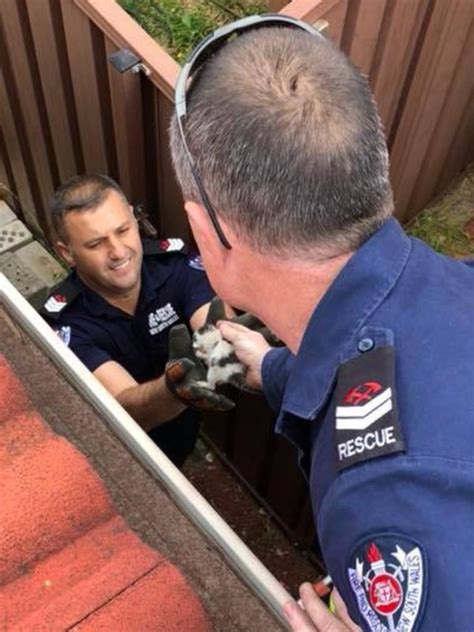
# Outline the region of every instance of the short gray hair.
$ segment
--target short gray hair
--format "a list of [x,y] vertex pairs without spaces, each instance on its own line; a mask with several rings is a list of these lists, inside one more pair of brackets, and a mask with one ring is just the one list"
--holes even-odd
[[[261,252],[295,253],[316,250],[336,253],[356,249],[393,213],[393,203],[388,171],[388,154],[381,123],[366,80],[343,54],[327,41],[294,28],[271,27],[247,32],[229,42],[204,64],[193,84],[188,99],[188,114],[184,125],[187,142],[209,198],[218,215],[224,218],[238,235]],[[185,198],[201,202],[174,117],[170,129],[173,164]]]

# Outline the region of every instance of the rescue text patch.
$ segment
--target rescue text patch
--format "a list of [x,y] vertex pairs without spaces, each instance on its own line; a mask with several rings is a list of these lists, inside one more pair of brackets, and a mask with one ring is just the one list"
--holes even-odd
[[396,452],[404,451],[404,442],[399,424],[395,393],[394,374],[394,351],[392,347],[380,347],[342,364],[339,368],[335,396],[336,407],[335,411],[336,467],[340,470],[359,462]]

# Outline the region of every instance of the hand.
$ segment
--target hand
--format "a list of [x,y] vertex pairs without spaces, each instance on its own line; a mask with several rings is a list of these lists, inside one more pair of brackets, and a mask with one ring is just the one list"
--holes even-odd
[[271,347],[260,333],[251,330],[240,324],[230,321],[219,321],[218,327],[224,339],[228,340],[233,346],[238,359],[248,368],[245,377],[245,381],[250,388],[261,390],[262,384],[261,370],[264,357]]
[[234,407],[234,402],[228,398],[213,391],[206,387],[207,370],[204,364],[193,354],[191,337],[187,328],[184,324],[174,326],[170,331],[169,344],[169,360],[165,367],[165,378],[168,389],[177,397],[188,406],[201,410],[227,411]]
[[293,632],[361,632],[361,628],[355,625],[349,617],[346,607],[339,594],[335,589],[333,592],[333,599],[336,606],[336,614],[334,615],[330,612],[326,605],[316,593],[310,583],[303,583],[300,588],[300,596],[303,604],[303,608],[293,601],[287,602],[283,607],[284,614],[290,625]]

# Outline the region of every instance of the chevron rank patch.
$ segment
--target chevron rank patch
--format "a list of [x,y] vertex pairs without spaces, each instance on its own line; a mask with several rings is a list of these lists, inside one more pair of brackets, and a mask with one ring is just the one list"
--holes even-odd
[[411,632],[420,618],[426,589],[426,565],[421,547],[411,539],[397,534],[379,534],[366,539],[357,545],[350,558],[348,568],[348,578],[360,612],[372,632]]
[[404,451],[404,442],[399,424],[395,390],[394,351],[392,347],[379,347],[339,366],[335,395],[335,449],[336,468],[340,470],[363,461],[397,452]]
[[164,239],[159,241],[159,246],[163,252],[167,252],[182,251],[185,245],[183,240],[178,238],[170,238]]
[[67,305],[68,301],[66,296],[62,294],[55,294],[50,296],[44,305],[44,309],[49,312],[57,313],[61,311]]

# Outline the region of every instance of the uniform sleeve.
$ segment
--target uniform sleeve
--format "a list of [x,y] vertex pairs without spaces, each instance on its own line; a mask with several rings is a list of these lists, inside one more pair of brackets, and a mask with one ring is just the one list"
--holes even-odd
[[263,391],[268,402],[274,411],[278,412],[281,407],[288,376],[294,361],[294,357],[286,347],[279,347],[271,350],[265,355],[262,366],[262,375]]
[[74,323],[60,323],[50,324],[55,332],[91,372],[95,370],[104,363],[113,359],[107,351],[96,344],[86,330]]
[[[472,463],[436,457],[399,455],[379,458],[347,469],[335,480],[325,496],[317,518],[319,536],[327,568],[348,608],[352,619],[366,631],[402,630],[408,632],[424,630],[471,630],[474,619],[474,602],[469,596],[474,586],[472,532],[474,521],[474,507],[472,503],[473,473]],[[316,480],[312,478],[311,489],[314,501]]]
[[197,255],[189,257],[181,258],[176,270],[174,279],[175,287],[184,318],[188,321],[198,308],[211,301],[215,294],[208,280],[199,258]]

